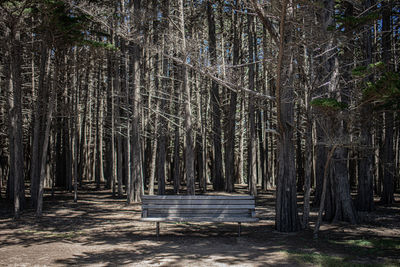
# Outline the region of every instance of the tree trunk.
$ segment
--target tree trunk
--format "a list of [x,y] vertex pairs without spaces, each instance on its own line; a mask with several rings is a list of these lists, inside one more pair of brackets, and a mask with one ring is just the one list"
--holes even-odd
[[[374,157],[372,129],[372,124],[369,117],[369,113],[371,109],[366,103],[365,105],[361,107],[361,129],[360,138],[361,148],[359,151],[358,178],[358,186],[356,202],[356,206],[359,211],[365,211],[369,212],[374,210]],[[364,48],[367,67],[372,61],[372,44],[371,27],[368,25],[364,27],[365,31],[364,36]],[[371,8],[371,1],[367,0],[364,4],[366,9]],[[370,81],[373,77],[369,77]]]
[[319,209],[317,222],[316,222],[313,234],[314,234],[314,238],[318,238],[318,234],[319,230],[322,220],[322,215],[325,208],[324,206],[326,201],[325,202],[326,193],[328,186],[328,173],[330,165],[331,160],[337,146],[335,145],[334,145],[327,156],[327,158],[326,162],[324,166],[323,181],[321,196],[320,206]]
[[[248,171],[249,175],[248,177],[249,189],[250,195],[257,196],[257,168],[256,164],[257,160],[257,141],[255,121],[255,116],[254,99],[249,95],[248,109],[249,115],[248,121],[249,125],[248,148]],[[254,55],[254,44],[253,40],[254,36],[254,19],[252,15],[248,14],[248,34],[249,56],[249,90],[254,91],[255,87],[254,81],[255,77],[254,66],[253,62],[255,62]]]
[[105,129],[109,129],[106,133],[105,139],[106,143],[106,166],[105,173],[106,183],[106,187],[111,189],[114,179],[114,171],[113,173],[114,165],[114,130],[113,109],[114,111],[113,104],[113,98],[112,75],[112,61],[110,52],[108,52],[107,57],[107,93],[106,97],[107,101],[107,111],[105,119]]
[[[229,98],[229,107],[227,113],[225,133],[224,137],[225,141],[225,177],[226,181],[225,188],[228,191],[232,191],[235,179],[234,165],[235,165],[234,158],[235,160],[235,133],[236,119],[237,97],[237,93],[231,90]],[[233,31],[233,56],[232,60],[233,66],[238,65],[239,61],[240,42],[239,25],[239,19],[236,11],[233,15],[233,21],[232,25]],[[232,78],[234,83],[238,83],[239,79],[235,74]],[[236,7],[239,8],[237,1],[236,3]]]
[[86,69],[85,78],[84,99],[83,100],[84,108],[80,125],[80,133],[79,146],[78,144],[79,150],[79,154],[78,175],[78,181],[81,185],[85,172],[85,168],[86,164],[87,164],[85,155],[86,153],[86,149],[88,149],[89,148],[85,146],[86,140],[86,130],[85,130],[87,118],[88,107],[89,91],[90,73],[90,69],[89,67]]
[[[182,76],[183,80],[182,85],[182,92],[184,93],[185,113],[184,118],[185,140],[185,146],[184,150],[185,156],[185,168],[186,172],[187,192],[188,195],[195,195],[194,165],[194,161],[193,128],[192,121],[191,98],[191,91],[189,86],[188,73],[186,65],[182,65]],[[185,31],[184,8],[184,0],[180,0],[179,4],[180,18],[180,24],[182,36],[182,40],[181,47],[184,59],[184,62],[186,62],[186,40]]]
[[[220,97],[218,85],[215,81],[212,81],[211,90],[212,123],[213,149],[214,154],[213,157],[213,172],[213,187],[215,191],[222,191],[224,188],[224,183],[222,173],[222,153],[221,142],[222,138],[221,133],[221,116]],[[213,67],[217,64],[216,41],[216,34],[215,25],[214,12],[211,1],[209,0],[207,2],[207,11],[208,33],[209,46],[210,62]],[[231,192],[233,188],[229,188],[228,191]]]
[[[133,101],[132,128],[132,156],[133,162],[132,169],[132,179],[131,190],[135,190],[131,194],[134,198],[134,202],[140,202],[141,198],[144,193],[143,173],[142,168],[143,164],[142,163],[141,147],[140,124],[140,103],[141,99],[140,88],[140,73],[139,69],[140,51],[141,50],[139,46],[135,44],[133,44],[133,72]],[[135,2],[135,10],[139,9],[137,2]]]
[[22,53],[20,37],[20,32],[12,28],[10,35],[10,68],[11,72],[10,87],[9,85],[11,99],[9,103],[10,109],[10,135],[9,140],[13,142],[12,146],[10,146],[10,152],[11,150],[13,155],[10,165],[13,170],[13,185],[14,215],[15,218],[19,218],[21,210],[23,209],[25,203],[24,186],[24,161],[23,146],[22,103],[22,78],[21,76],[22,72],[21,67],[23,62],[22,57]]
[[[299,192],[304,192],[305,176],[303,164],[304,160],[303,157],[301,131],[301,111],[300,104],[298,104],[297,115],[297,119],[296,124],[297,122],[296,139],[296,161],[297,181],[297,191]],[[311,150],[306,153],[312,154]]]
[[287,1],[284,0],[281,8],[280,35],[278,61],[278,71],[276,83],[277,115],[278,126],[280,135],[278,142],[278,167],[277,178],[276,201],[276,213],[275,226],[278,231],[283,232],[291,232],[298,231],[300,225],[297,208],[296,182],[295,159],[295,152],[293,139],[294,131],[293,127],[294,123],[294,105],[292,100],[294,96],[293,79],[293,51],[287,46],[292,32],[285,28],[287,11]]
[[373,147],[372,143],[371,124],[368,116],[371,109],[368,107],[364,107],[362,112],[364,120],[363,119],[364,123],[361,128],[361,143],[363,148],[359,153],[360,157],[360,161],[358,167],[358,188],[356,202],[357,209],[360,211],[373,211],[374,207],[373,190],[373,153],[369,149]]
[[44,183],[46,172],[47,167],[46,162],[48,155],[48,151],[50,132],[53,114],[54,104],[57,93],[58,86],[59,66],[60,68],[59,56],[57,52],[56,56],[55,54],[56,59],[54,75],[53,80],[53,87],[51,92],[51,96],[48,102],[48,106],[46,118],[45,123],[45,129],[43,141],[40,158],[41,162],[40,163],[40,178],[38,194],[36,213],[37,218],[42,216],[43,204],[44,187]]
[[[114,116],[117,132],[115,137],[116,139],[116,169],[117,191],[117,195],[120,199],[123,195],[123,156],[122,152],[123,148],[122,132],[121,111],[121,98],[122,94],[121,89],[121,75],[120,70],[119,61],[115,55],[114,62],[113,87],[114,91],[117,96],[115,101]],[[115,40],[116,44],[119,41]]]
[[[166,172],[165,168],[166,162],[166,158],[167,150],[166,152],[167,140],[167,136],[168,126],[166,120],[164,116],[160,116],[160,122],[159,126],[160,132],[160,136],[158,141],[157,166],[158,166],[157,173],[157,178],[159,191],[158,194],[165,194],[165,174]],[[165,94],[168,83],[169,69],[168,58],[164,56],[162,58],[162,70],[163,78],[161,82],[161,92]],[[169,1],[167,0],[162,2],[162,14],[164,19],[162,25],[163,32],[168,31],[168,20],[166,19],[169,15]],[[164,114],[166,111],[166,104],[165,95],[163,94],[160,101],[160,112]],[[167,55],[166,41],[164,36],[162,42],[162,50]]]
[[40,175],[40,151],[39,144],[41,139],[40,130],[42,112],[41,108],[44,95],[45,77],[47,73],[46,70],[46,66],[48,59],[48,50],[46,40],[42,40],[41,49],[41,53],[39,73],[39,78],[38,91],[35,106],[34,116],[33,135],[32,149],[31,164],[30,176],[31,180],[31,186],[30,191],[31,195],[32,205],[35,209],[37,206],[37,202],[39,185]]
[[[384,115],[385,127],[384,141],[383,148],[383,190],[381,198],[381,201],[383,204],[390,205],[394,203],[394,175],[395,171],[394,164],[393,138],[394,132],[394,125],[393,127],[394,116],[392,111],[386,111]],[[383,34],[382,39],[382,51],[383,49],[382,59],[386,66],[386,71],[392,71],[391,60],[391,19],[392,5],[390,0],[386,0],[383,4],[382,30]]]

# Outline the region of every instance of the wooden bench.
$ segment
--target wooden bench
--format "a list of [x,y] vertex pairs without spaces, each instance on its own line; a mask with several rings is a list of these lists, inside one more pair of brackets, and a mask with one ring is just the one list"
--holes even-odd
[[257,222],[259,220],[255,216],[255,200],[253,196],[235,196],[189,195],[161,195],[144,195],[142,198],[142,221],[156,222],[156,228],[157,238],[159,235],[159,222],[166,222],[237,222],[239,226],[238,231],[239,237],[241,233],[241,223]]

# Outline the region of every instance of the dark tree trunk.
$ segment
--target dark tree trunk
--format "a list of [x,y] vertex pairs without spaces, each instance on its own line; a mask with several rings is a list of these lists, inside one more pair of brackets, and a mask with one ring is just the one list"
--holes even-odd
[[[304,165],[304,161],[302,147],[301,126],[301,109],[299,104],[297,111],[297,119],[296,124],[297,122],[296,141],[296,161],[297,181],[297,191],[301,193],[304,189],[305,180]],[[305,153],[312,153],[312,151],[309,151]]]
[[[383,190],[381,198],[381,202],[384,204],[390,205],[394,203],[394,175],[395,171],[394,164],[393,138],[394,134],[394,128],[393,124],[394,116],[392,111],[386,111],[384,115],[385,127],[384,141],[383,148]],[[392,4],[390,0],[386,0],[383,4],[383,8],[382,29],[383,34],[382,39],[382,46],[383,52],[382,57],[383,61],[386,65],[386,71],[392,71],[391,60],[391,18]]]
[[[212,123],[213,148],[214,154],[212,167],[213,165],[213,186],[214,190],[218,191],[222,191],[224,188],[224,182],[222,174],[222,154],[221,139],[222,141],[221,132],[221,107],[219,90],[218,85],[215,81],[212,81],[211,90]],[[215,65],[217,61],[216,44],[216,33],[215,26],[214,11],[212,6],[212,2],[208,0],[207,4],[208,34],[209,44],[210,61],[212,66],[216,66]],[[228,192],[232,192],[233,188],[228,185],[227,190]]]
[[316,184],[313,203],[313,206],[316,207],[320,206],[320,202],[321,198],[323,184],[324,168],[326,160],[327,152],[327,150],[324,144],[325,138],[325,134],[318,122],[316,125],[316,135],[315,158],[315,184]]
[[281,232],[293,232],[300,230],[300,223],[297,208],[296,174],[295,163],[294,130],[294,105],[293,101],[294,96],[293,79],[293,51],[289,46],[292,30],[286,29],[287,1],[282,2],[280,22],[280,38],[278,60],[278,72],[276,86],[278,125],[280,135],[278,141],[278,167],[277,178],[275,228]]
[[371,126],[369,120],[368,116],[370,109],[369,107],[364,107],[362,113],[363,113],[364,123],[361,128],[361,141],[363,149],[359,153],[360,157],[360,161],[358,167],[358,188],[356,202],[357,209],[360,211],[371,211],[374,209],[373,188],[373,152],[369,149],[373,147],[372,142]]
[[11,136],[9,136],[10,144],[12,143],[10,150],[12,154],[10,165],[13,170],[13,186],[14,214],[15,218],[19,218],[21,210],[24,210],[25,202],[24,170],[24,160],[23,141],[22,102],[22,76],[21,78],[22,71],[21,67],[23,62],[22,57],[22,50],[20,36],[20,32],[12,28],[10,35],[10,70],[11,75],[10,86],[10,91],[11,98],[9,106],[10,106],[9,112],[10,116],[10,132]]
[[[257,168],[256,164],[257,160],[257,141],[255,121],[255,116],[254,99],[249,95],[248,109],[249,115],[249,125],[248,148],[248,169],[249,177],[248,175],[249,190],[251,195],[256,196],[257,194]],[[255,86],[254,82],[255,76],[254,64],[251,64],[255,61],[254,58],[254,44],[253,40],[254,36],[254,19],[252,15],[248,14],[248,34],[249,56],[249,90],[253,91],[255,90]]]
[[88,107],[89,89],[89,80],[90,68],[86,68],[85,79],[84,97],[83,101],[84,107],[82,118],[82,121],[80,125],[80,130],[79,151],[78,177],[78,180],[81,185],[82,181],[82,180],[85,173],[85,167],[87,163],[86,160],[85,154],[87,148],[86,148],[85,144],[87,140],[86,135],[86,124]]
[[[225,177],[226,181],[225,188],[228,191],[233,188],[235,177],[234,167],[235,151],[234,152],[235,144],[236,106],[237,106],[237,93],[231,90],[230,95],[229,104],[229,108],[227,113],[225,133],[224,137],[226,141],[225,144]],[[239,61],[240,42],[239,25],[239,20],[237,12],[233,16],[233,21],[232,25],[233,31],[233,66],[238,65]],[[239,81],[235,74],[234,78],[234,82],[238,83]],[[236,6],[239,7],[239,5]]]
[[[41,139],[40,128],[41,123],[42,119],[42,102],[44,97],[46,69],[46,65],[48,60],[48,50],[46,40],[42,40],[41,49],[41,54],[39,72],[39,80],[37,97],[35,105],[33,129],[32,153],[31,160],[31,171],[30,169],[31,187],[30,189],[32,205],[35,209],[37,206],[37,201],[39,185],[40,175],[40,146],[39,144]],[[57,183],[59,180],[57,178]]]
[[59,85],[58,83],[60,63],[60,55],[56,52],[55,58],[56,58],[54,75],[53,78],[53,87],[51,91],[51,96],[48,100],[48,107],[46,113],[45,128],[41,152],[40,158],[41,162],[40,163],[40,179],[38,193],[36,213],[37,218],[42,216],[43,205],[44,184],[47,166],[46,161],[47,161],[49,144],[50,130],[52,121],[54,105],[55,99],[57,94],[57,90]]
[[131,190],[135,191],[131,193],[132,197],[134,194],[134,202],[141,202],[141,197],[144,193],[144,187],[142,167],[141,145],[140,126],[140,106],[139,104],[141,99],[140,90],[139,60],[140,58],[140,48],[138,45],[134,45],[133,50],[133,63],[134,69],[132,74],[134,75],[133,104],[132,131],[132,156],[133,160],[132,171],[132,179]]
[[[172,165],[171,169],[172,173],[174,189],[174,194],[178,194],[180,189],[181,177],[181,167],[180,161],[181,163],[180,150],[180,121],[178,117],[175,117],[174,122],[173,147],[173,154]],[[173,73],[174,77],[173,85],[174,89],[174,96],[178,101],[180,103],[181,102],[180,85],[179,81],[181,80],[181,75],[180,66],[174,64],[173,69],[174,69]],[[174,107],[174,111],[176,115],[180,114],[180,109],[178,103],[175,103]]]
[[295,165],[294,152],[295,154],[292,132],[290,131],[285,133],[280,138],[278,146],[278,167],[276,197],[276,213],[275,226],[278,231],[283,232],[292,232],[300,230],[300,226],[297,208],[296,181]]
[[[165,117],[161,115],[160,122],[160,135],[158,147],[157,164],[158,167],[157,178],[160,193],[165,194],[165,177],[166,169],[165,171],[167,153],[166,149],[167,143],[167,136],[168,126]],[[163,78],[161,82],[162,86],[162,92],[166,92],[165,91],[168,85],[169,68],[168,59],[165,55],[162,59],[162,68]],[[162,29],[164,32],[168,31],[169,24],[167,18],[169,14],[169,0],[162,1],[162,11],[164,19],[162,25]],[[163,96],[160,103],[160,112],[166,112],[166,103],[165,96]],[[163,43],[162,48],[165,54],[167,54],[166,41],[164,36],[162,41]]]
[[[374,152],[373,148],[372,125],[369,116],[371,107],[366,104],[361,108],[361,131],[360,136],[361,148],[359,152],[358,175],[358,186],[356,202],[356,206],[359,211],[364,211],[371,212],[374,208]],[[372,28],[368,25],[364,27],[365,31],[364,36],[364,46],[365,56],[367,60],[365,65],[369,65],[372,61],[372,38],[370,28]],[[367,0],[364,4],[366,9],[371,7],[371,1]]]
[[[131,180],[132,182],[130,188],[135,192],[131,192],[131,196],[134,196],[134,201],[139,203],[144,192],[143,170],[142,168],[143,164],[141,143],[140,126],[140,103],[141,99],[140,88],[140,77],[139,64],[141,52],[141,48],[138,44],[133,44],[132,59],[133,57],[133,69],[132,76],[133,82],[133,97],[132,132],[132,166],[132,176]],[[141,1],[134,1],[134,10],[139,11],[140,9]]]
[[330,185],[334,188],[334,214],[333,221],[347,221],[353,224],[357,224],[357,219],[355,209],[352,200],[350,192],[350,187],[348,174],[347,159],[347,150],[343,148],[337,148],[334,154],[333,159],[334,163],[332,167],[333,168],[332,172],[334,177],[333,184]]
[[106,104],[107,110],[104,123],[106,129],[108,129],[105,133],[105,141],[106,145],[105,150],[106,154],[105,159],[106,164],[105,167],[105,171],[106,187],[111,189],[111,183],[113,179],[114,160],[113,149],[114,142],[113,137],[113,113],[112,115],[113,107],[112,82],[112,72],[111,67],[112,69],[111,56],[109,52],[107,55],[107,81]]

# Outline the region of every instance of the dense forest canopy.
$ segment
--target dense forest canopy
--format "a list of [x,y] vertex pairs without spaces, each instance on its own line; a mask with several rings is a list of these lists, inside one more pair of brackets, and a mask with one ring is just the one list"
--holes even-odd
[[[130,0],[112,1],[27,0],[0,2],[0,133],[1,193],[13,204],[15,217],[31,205],[41,217],[45,189],[74,191],[76,202],[78,189],[84,182],[95,182],[98,188],[105,186],[113,196],[126,197],[128,203],[140,202],[143,194],[166,194],[166,187],[173,187],[173,193],[199,194],[212,190],[234,192],[236,184],[247,184],[249,194],[256,196],[259,190],[276,189],[275,229],[285,232],[297,231],[303,227],[308,227],[311,204],[320,209],[316,232],[321,220],[357,222],[357,211],[373,211],[375,194],[383,204],[394,203],[394,193],[400,186],[400,88],[399,65],[400,37],[399,2],[387,0],[368,0],[346,1],[322,0],[309,1],[293,0],[227,0],[209,1]],[[298,194],[304,195],[301,208],[296,203]]]

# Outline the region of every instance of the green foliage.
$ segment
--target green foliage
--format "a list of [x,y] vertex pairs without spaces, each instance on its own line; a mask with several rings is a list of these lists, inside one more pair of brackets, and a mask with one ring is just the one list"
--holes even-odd
[[347,1],[335,0],[335,9],[337,12],[334,17],[335,21],[333,25],[328,26],[328,31],[336,31],[340,32],[347,31],[353,31],[361,28],[366,25],[371,25],[372,23],[380,18],[380,14],[379,10],[375,11],[370,10],[366,12],[359,16],[355,16],[346,14],[346,10],[350,9],[352,9],[353,4]]
[[26,12],[35,17],[42,22],[33,30],[37,34],[45,35],[57,46],[86,45],[103,48],[111,50],[115,50],[115,47],[111,44],[104,42],[99,42],[91,40],[99,36],[103,37],[108,36],[108,34],[94,29],[101,28],[95,24],[90,16],[70,7],[70,6],[63,1],[59,0],[39,0],[33,2]]
[[352,70],[352,74],[354,77],[358,77],[362,78],[367,76],[371,74],[375,71],[381,69],[382,69],[386,66],[385,65],[383,62],[379,61],[379,62],[369,64],[368,66],[359,66],[355,68]]
[[375,109],[380,109],[393,110],[397,111],[400,110],[400,78],[398,73],[390,72],[386,72],[375,82],[369,82],[366,87],[363,91],[363,95],[364,101],[374,104]]
[[88,45],[92,47],[99,48],[103,48],[107,50],[113,51],[117,51],[118,49],[114,44],[103,42],[96,41],[90,40],[84,40],[79,44],[84,45]]
[[326,109],[331,110],[337,111],[346,109],[348,106],[348,105],[342,102],[340,102],[333,98],[317,98],[319,99],[312,100],[310,103],[312,106]]
[[338,24],[338,30],[346,29],[349,30],[353,30],[361,27],[365,25],[369,24],[378,19],[379,19],[379,15],[380,16],[378,12],[370,12],[366,14],[366,15],[358,17],[353,16],[349,16],[339,15],[335,16],[336,21]]
[[34,30],[38,33],[50,33],[54,41],[63,44],[74,44],[78,43],[84,39],[84,32],[90,19],[83,14],[78,14],[70,9],[64,2],[56,0],[42,0],[32,5],[33,15],[35,16],[43,22]]

